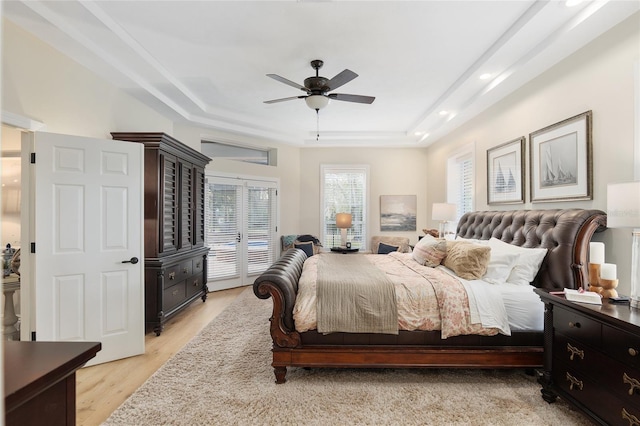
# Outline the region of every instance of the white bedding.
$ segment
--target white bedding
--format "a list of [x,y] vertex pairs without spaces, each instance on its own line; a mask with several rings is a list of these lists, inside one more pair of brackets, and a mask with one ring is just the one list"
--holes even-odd
[[[488,329],[491,329],[510,336],[511,330],[542,330],[543,306],[532,287],[512,284],[493,284],[479,280],[467,281],[456,277],[466,289],[469,302],[469,314],[473,323]],[[433,298],[433,290],[427,291],[423,289],[430,284],[421,284],[413,277],[405,276],[395,270],[390,277],[396,285],[400,329],[416,329],[420,330],[441,329],[438,320],[433,318],[437,313],[425,297]],[[317,272],[317,263],[314,257],[307,259],[299,284],[298,295],[294,309],[294,318],[298,332],[316,329],[315,296],[315,276]],[[411,254],[392,253],[378,258],[371,263],[381,266],[398,260],[414,271],[416,275],[430,276],[433,269],[420,265],[412,259]],[[437,269],[451,272],[442,266]]]

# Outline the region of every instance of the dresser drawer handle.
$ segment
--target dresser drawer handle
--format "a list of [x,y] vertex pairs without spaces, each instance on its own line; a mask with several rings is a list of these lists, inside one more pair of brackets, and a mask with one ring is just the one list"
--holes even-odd
[[629,392],[628,390],[629,395],[633,395],[636,389],[640,392],[640,381],[631,377],[625,373],[623,373],[623,382],[624,384],[628,384],[630,385]]
[[178,290],[177,289],[173,291],[172,294],[174,296],[176,296],[178,294]]
[[629,348],[628,351],[629,355],[632,356],[637,356],[639,352],[637,352],[639,351],[633,348]]
[[574,377],[570,374],[567,371],[566,376],[566,380],[570,382],[570,387],[569,385],[570,390],[573,390],[574,386],[577,386],[581,392],[583,389],[583,382]]
[[640,426],[640,419],[637,417],[627,412],[625,408],[623,408],[621,414],[623,420],[625,420],[629,421],[629,426]]
[[584,351],[577,348],[568,343],[567,344],[567,351],[571,353],[570,358],[571,362],[572,361],[574,360],[574,356],[576,355],[580,357],[580,359],[584,360]]
[[169,272],[169,280],[174,280],[176,275],[175,272],[171,272],[170,274]]
[[580,328],[581,326],[582,325],[578,322],[569,322],[569,327],[572,328]]
[[197,262],[196,263],[196,268],[200,268],[201,262],[199,261]]
[[196,288],[199,284],[198,280],[197,279],[196,281],[193,282],[193,284]]
[[189,272],[188,268],[183,268],[183,273],[186,274]]

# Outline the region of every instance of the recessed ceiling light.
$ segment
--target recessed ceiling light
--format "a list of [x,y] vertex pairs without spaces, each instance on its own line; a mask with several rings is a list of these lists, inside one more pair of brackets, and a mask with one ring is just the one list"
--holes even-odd
[[424,133],[420,131],[416,131],[415,133],[414,131],[414,136],[420,136]]
[[449,111],[443,110],[438,113],[442,116],[443,116],[449,113],[447,112]]
[[485,73],[481,75],[478,77],[482,80],[485,80],[490,78],[492,75],[489,73]]

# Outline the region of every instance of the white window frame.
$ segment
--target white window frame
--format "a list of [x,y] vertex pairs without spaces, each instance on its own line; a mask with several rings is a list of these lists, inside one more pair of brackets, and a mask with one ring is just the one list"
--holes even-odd
[[[456,204],[457,214],[456,225],[464,213],[470,211],[474,211],[476,202],[475,197],[475,173],[476,169],[475,152],[475,143],[473,142],[461,147],[448,157],[447,162],[447,202]],[[464,206],[460,205],[459,200],[461,196],[460,191],[460,182],[462,178],[460,174],[459,163],[471,159],[471,200],[470,209],[465,210]]]
[[[369,207],[370,179],[370,169],[369,165],[363,164],[322,164],[320,168],[320,223],[321,221],[320,235],[323,236],[327,234],[327,225],[329,224],[326,220],[324,212],[325,200],[325,177],[328,172],[363,172],[365,175],[365,189],[363,193],[362,243],[359,250],[366,250],[368,246]],[[324,245],[330,247],[331,243],[324,242]]]

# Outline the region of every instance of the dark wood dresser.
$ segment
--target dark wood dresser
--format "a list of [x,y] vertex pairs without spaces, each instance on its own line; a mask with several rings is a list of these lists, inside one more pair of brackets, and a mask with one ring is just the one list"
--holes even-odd
[[544,400],[551,403],[559,396],[573,404],[596,422],[611,425],[640,425],[640,310],[632,309],[627,305],[610,304],[607,298],[599,305],[569,302],[561,295],[551,295],[545,290],[535,289],[545,304],[544,359],[544,370],[540,380]]
[[207,257],[209,249],[204,245],[204,226],[205,182],[204,169],[211,159],[164,133],[110,133],[114,139],[144,144],[144,203],[145,297],[145,320],[147,332],[151,330],[160,335],[167,320],[199,297],[205,302],[207,295]]
[[75,425],[76,413],[76,379],[75,372],[100,351],[101,342],[52,342],[6,341],[4,345],[4,371],[5,420],[6,426],[17,425],[23,426],[34,425]]

